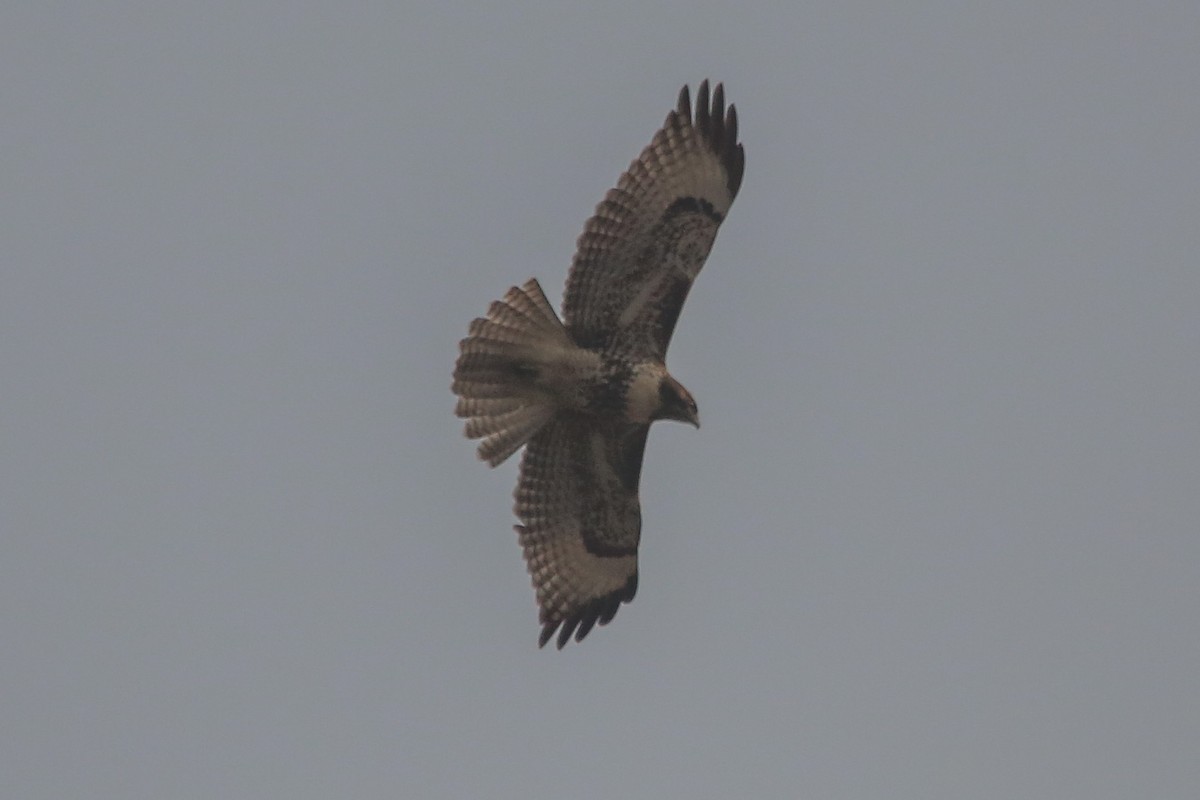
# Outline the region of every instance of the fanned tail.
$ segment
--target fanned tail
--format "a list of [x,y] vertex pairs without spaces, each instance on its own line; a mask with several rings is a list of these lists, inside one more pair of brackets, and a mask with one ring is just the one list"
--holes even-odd
[[537,281],[533,278],[522,286],[511,288],[501,300],[492,303],[485,317],[476,319],[471,323],[468,336],[460,342],[460,355],[454,369],[452,391],[459,396],[455,414],[467,420],[465,432],[469,438],[483,438],[477,450],[479,457],[493,466],[500,464],[528,441],[553,417],[557,410],[553,399],[536,384],[541,364],[562,348],[571,346],[571,341]]

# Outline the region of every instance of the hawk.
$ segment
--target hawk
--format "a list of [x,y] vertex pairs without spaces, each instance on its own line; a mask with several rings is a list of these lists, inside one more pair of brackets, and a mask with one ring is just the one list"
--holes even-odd
[[595,626],[609,623],[621,604],[633,600],[638,582],[637,555],[641,524],[638,486],[650,423],[667,418],[700,426],[694,397],[666,370],[665,356],[679,313],[740,187],[745,163],[734,106],[725,107],[723,87],[703,81],[697,90],[695,114],[686,85],[660,130],[605,197],[586,224],[567,278],[560,321],[536,279],[511,289],[470,325],[452,375],[457,417],[466,418],[465,436],[480,439],[478,457],[495,467],[524,445],[515,499],[516,529],[536,594],[542,627],[539,648],[556,635],[559,650],[573,637],[580,642]]

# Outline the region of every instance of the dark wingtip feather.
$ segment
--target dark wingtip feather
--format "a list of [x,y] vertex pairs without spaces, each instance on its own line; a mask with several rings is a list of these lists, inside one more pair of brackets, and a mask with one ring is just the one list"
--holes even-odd
[[717,83],[710,93],[709,82],[705,78],[697,90],[695,116],[691,117],[689,105],[685,107],[684,100],[688,98],[686,85],[681,92],[677,114],[691,119],[694,126],[708,141],[713,152],[719,157],[727,175],[727,187],[732,198],[737,195],[744,173],[744,149],[738,141],[738,123],[736,107],[731,103],[726,110],[723,83]]
[[571,637],[581,620],[578,616],[563,621],[555,646],[560,650],[570,641]]
[[678,98],[677,107],[677,112],[680,117],[691,120],[692,115],[689,88],[686,84],[681,88]]
[[600,614],[590,614],[581,620],[578,630],[574,639],[578,642],[583,640],[600,618]]
[[701,82],[697,92],[696,103],[695,124],[697,128],[704,132],[708,131],[710,124],[709,88],[708,80],[706,79]]
[[637,591],[638,578],[635,572],[621,589],[594,599],[564,619],[548,620],[542,615],[543,626],[538,639],[538,647],[543,648],[551,639],[555,639],[555,647],[561,651],[572,638],[577,642],[581,642],[597,625],[604,626],[613,619],[622,604],[632,601]]
[[725,138],[725,120],[723,84],[718,83],[712,94],[711,126],[709,137],[714,151],[721,153],[723,149],[722,145]]
[[731,152],[726,162],[726,167],[729,174],[727,184],[732,198],[736,196],[741,184],[744,172],[744,150],[742,145],[738,144],[735,149]]
[[559,623],[555,622],[553,623],[546,623],[543,627],[538,640],[538,647],[542,649],[552,636]]

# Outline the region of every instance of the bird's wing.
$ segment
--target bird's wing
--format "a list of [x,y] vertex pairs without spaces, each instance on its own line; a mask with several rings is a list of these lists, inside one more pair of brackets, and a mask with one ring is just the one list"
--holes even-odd
[[615,421],[600,422],[562,412],[530,441],[523,455],[514,511],[523,524],[515,525],[535,590],[543,627],[538,644],[542,647],[558,630],[557,645],[560,649],[573,637],[581,641],[596,623],[604,625],[614,617],[621,603],[633,600],[637,585],[637,553],[641,523],[638,485],[648,427]]
[[601,202],[579,238],[563,301],[564,320],[575,341],[586,348],[618,344],[628,352],[663,359],[687,293],[707,258],[718,229],[735,198],[743,176],[744,152],[737,140],[737,116],[734,106],[725,109],[723,87],[718,83],[710,98],[707,80],[699,86],[694,117],[687,86],[681,90],[677,104],[651,142]]

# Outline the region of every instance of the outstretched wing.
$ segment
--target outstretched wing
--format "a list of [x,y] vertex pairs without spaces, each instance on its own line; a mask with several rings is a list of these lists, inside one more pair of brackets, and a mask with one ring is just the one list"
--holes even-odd
[[632,601],[637,587],[637,553],[641,523],[638,485],[648,427],[615,421],[602,421],[561,413],[530,441],[523,455],[514,511],[523,524],[515,526],[535,589],[543,628],[538,642],[541,647],[558,631],[557,646],[560,650],[573,636],[580,642],[595,625],[609,623],[622,603]]
[[564,321],[576,342],[589,348],[616,344],[632,354],[663,359],[683,303],[712,246],[715,236],[739,189],[744,169],[744,150],[737,140],[737,116],[734,106],[725,109],[723,87],[719,83],[710,97],[706,80],[699,87],[694,119],[687,85],[680,92],[677,108],[669,113],[662,128],[598,206],[577,243],[577,251],[567,282],[563,305]]

